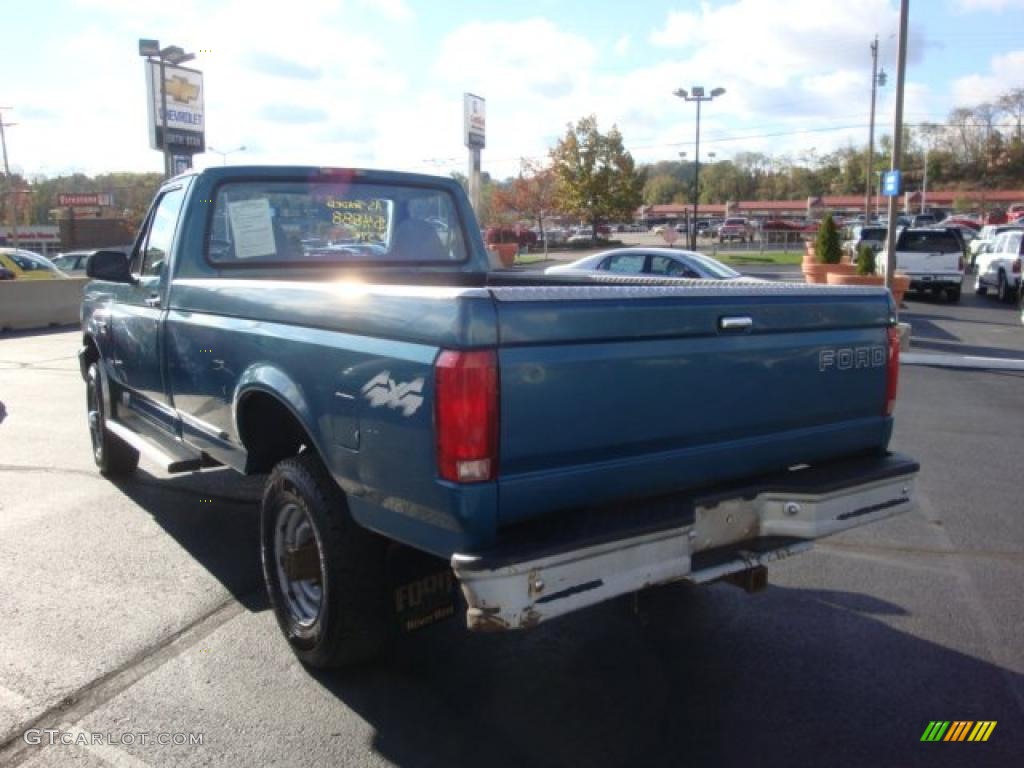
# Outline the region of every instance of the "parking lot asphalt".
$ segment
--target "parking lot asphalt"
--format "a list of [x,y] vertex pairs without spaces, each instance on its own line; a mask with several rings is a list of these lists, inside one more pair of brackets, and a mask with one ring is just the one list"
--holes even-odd
[[[0,765],[481,765],[704,765],[997,766],[1018,764],[1024,749],[1024,518],[1021,501],[1024,442],[1024,373],[904,367],[893,447],[922,461],[918,510],[820,543],[813,552],[772,565],[768,590],[752,596],[726,584],[699,588],[673,586],[596,607],[517,635],[469,636],[456,621],[408,636],[381,664],[349,673],[313,674],[294,661],[262,594],[255,513],[261,478],[242,479],[223,469],[167,478],[144,462],[134,478],[114,484],[92,469],[74,331],[0,335]],[[911,297],[901,317],[914,325],[914,349],[1024,357],[1024,331],[1011,308],[965,294],[962,306]],[[30,745],[23,734],[34,727],[80,734],[202,733],[203,745],[141,745]],[[998,723],[987,743],[921,743],[921,735],[932,720],[992,720]]]

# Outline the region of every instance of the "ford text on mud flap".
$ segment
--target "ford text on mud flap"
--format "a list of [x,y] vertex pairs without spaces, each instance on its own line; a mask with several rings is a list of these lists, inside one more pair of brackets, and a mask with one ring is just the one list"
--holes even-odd
[[625,530],[580,547],[578,539],[518,552],[512,547],[479,555],[454,554],[451,562],[467,602],[467,626],[475,631],[497,631],[528,628],[544,621],[646,587],[682,580],[699,585],[746,572],[752,574],[771,562],[809,549],[814,540],[908,511],[913,505],[913,491],[918,464],[901,456],[881,458],[860,459],[772,476],[746,487],[676,499],[646,521],[648,530]]

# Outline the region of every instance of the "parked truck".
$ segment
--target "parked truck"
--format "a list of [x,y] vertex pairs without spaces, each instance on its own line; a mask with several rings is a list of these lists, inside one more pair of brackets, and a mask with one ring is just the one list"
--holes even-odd
[[470,630],[523,630],[566,613],[657,584],[738,579],[751,589],[763,583],[766,563],[808,548],[813,540],[905,511],[912,506],[917,463],[888,451],[897,386],[899,347],[892,302],[886,290],[738,281],[717,282],[529,274],[494,269],[466,196],[457,183],[434,177],[374,171],[294,167],[222,167],[172,178],[159,190],[130,254],[104,250],[91,257],[82,311],[81,364],[94,462],[109,477],[133,472],[141,455],[171,474],[217,467],[267,476],[259,511],[263,573],[275,616],[297,657],[312,667],[348,665],[374,657],[398,634],[462,612]]

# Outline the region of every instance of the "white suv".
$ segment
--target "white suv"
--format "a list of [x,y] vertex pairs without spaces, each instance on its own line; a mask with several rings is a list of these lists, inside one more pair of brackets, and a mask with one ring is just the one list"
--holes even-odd
[[995,287],[1000,301],[1011,302],[1017,294],[1021,283],[1022,258],[1024,258],[1024,230],[1011,230],[999,234],[991,244],[983,248],[977,257],[976,263],[975,292],[980,295],[986,294],[990,286]]

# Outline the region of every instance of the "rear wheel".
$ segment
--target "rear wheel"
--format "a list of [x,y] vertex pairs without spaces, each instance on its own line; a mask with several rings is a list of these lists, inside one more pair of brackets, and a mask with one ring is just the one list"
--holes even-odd
[[386,540],[358,525],[351,517],[343,494],[316,455],[308,453],[278,463],[269,477],[263,495],[260,519],[262,562],[269,598],[278,622],[295,654],[303,663],[316,668],[348,666],[372,659],[389,646],[394,627],[385,580]]
[[88,368],[86,385],[87,416],[94,461],[102,474],[110,476],[128,474],[134,471],[138,465],[139,455],[136,450],[108,431],[106,427],[102,378],[98,362],[93,362]]
[[1004,303],[1008,303],[1012,300],[1013,296],[1006,279],[1005,273],[1001,271],[999,272],[997,284],[997,296],[999,300]]

